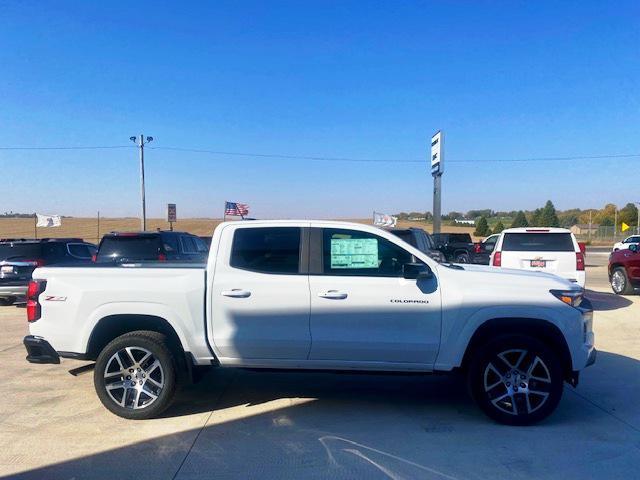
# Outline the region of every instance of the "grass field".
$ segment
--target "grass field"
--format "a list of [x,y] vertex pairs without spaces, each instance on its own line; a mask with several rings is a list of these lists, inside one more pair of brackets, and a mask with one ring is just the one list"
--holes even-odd
[[[141,221],[137,218],[101,218],[98,231],[97,218],[62,218],[62,227],[44,228],[37,228],[37,238],[50,237],[54,238],[65,237],[77,237],[96,243],[103,234],[113,231],[139,231]],[[33,218],[0,218],[0,238],[34,238],[35,234]],[[216,226],[220,223],[222,219],[197,218],[179,220],[174,226],[175,230],[185,231],[202,236],[210,236]],[[147,219],[147,230],[168,229],[170,225],[163,219]],[[432,232],[432,225],[423,222],[407,221],[400,221],[398,226],[403,228],[410,227],[417,227],[424,228],[427,232]],[[473,234],[473,227],[453,227],[445,226],[442,230],[446,232],[467,233]],[[371,219],[340,219],[347,221],[370,224]]]

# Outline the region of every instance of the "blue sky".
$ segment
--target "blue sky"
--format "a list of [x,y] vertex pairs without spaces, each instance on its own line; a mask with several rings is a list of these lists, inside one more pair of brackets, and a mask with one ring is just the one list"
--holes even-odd
[[[422,160],[426,163],[357,163],[229,156],[147,149],[147,201],[149,216],[164,216],[167,201],[178,203],[178,216],[220,217],[224,199],[249,203],[257,217],[363,217],[373,211],[432,210],[432,182],[426,164],[429,136],[440,128],[446,136],[443,210],[535,208],[551,198],[558,208],[599,207],[610,201],[620,205],[639,200],[639,158],[535,163],[480,163],[492,159],[640,153],[640,2],[356,2],[343,0],[315,2],[36,2],[1,2],[0,9],[0,147],[96,145],[130,145],[129,136],[142,133],[156,137],[151,146],[307,156]],[[37,151],[0,150],[0,173],[3,183],[0,210],[78,215],[131,216],[138,215],[138,165],[135,147],[109,150]]]

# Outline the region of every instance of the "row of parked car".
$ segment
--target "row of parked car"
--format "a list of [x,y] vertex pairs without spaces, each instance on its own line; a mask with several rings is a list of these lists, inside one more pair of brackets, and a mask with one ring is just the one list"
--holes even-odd
[[140,232],[124,233],[114,232],[104,235],[99,245],[86,242],[79,238],[7,239],[0,239],[0,305],[8,305],[24,299],[32,273],[38,267],[48,265],[72,266],[86,264],[122,263],[148,261],[205,262],[207,257],[210,238],[197,236],[184,232],[166,231]]

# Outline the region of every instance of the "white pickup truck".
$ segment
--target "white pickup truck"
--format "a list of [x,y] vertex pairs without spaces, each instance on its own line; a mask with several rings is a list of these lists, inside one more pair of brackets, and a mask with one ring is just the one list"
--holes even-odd
[[153,418],[170,405],[178,387],[202,366],[283,369],[372,371],[387,372],[464,372],[475,400],[484,412],[497,421],[509,424],[531,424],[549,416],[560,400],[565,380],[575,387],[581,370],[595,361],[592,308],[578,285],[551,274],[466,265],[440,264],[392,234],[370,226],[340,222],[316,221],[250,221],[221,223],[214,232],[207,265],[157,263],[38,268],[29,287],[27,313],[31,335],[24,338],[30,363],[60,363],[60,357],[95,361],[94,382],[99,398],[111,412],[129,419]]

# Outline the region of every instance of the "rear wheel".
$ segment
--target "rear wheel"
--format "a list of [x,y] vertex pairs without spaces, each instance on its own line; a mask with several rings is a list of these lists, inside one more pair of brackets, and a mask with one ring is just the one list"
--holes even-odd
[[515,335],[498,338],[479,349],[471,360],[469,371],[470,389],[474,398],[482,410],[491,418],[501,423],[511,425],[529,425],[543,420],[553,412],[561,399],[563,387],[563,378],[561,365],[557,355],[541,342],[531,337]]
[[173,355],[167,344],[166,336],[157,332],[147,331],[134,331],[118,337],[108,344],[98,356],[94,372],[94,383],[97,394],[104,406],[118,416],[129,419],[147,419],[158,415],[172,403],[176,390],[176,363]]
[[468,253],[464,252],[462,253],[457,253],[455,256],[454,263],[469,263],[469,257]]
[[614,293],[618,295],[625,295],[632,294],[634,290],[629,280],[624,267],[616,267],[612,273],[611,282],[611,286]]

